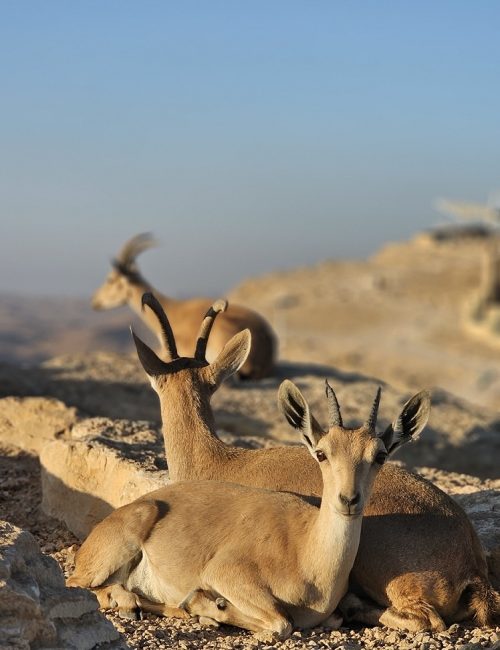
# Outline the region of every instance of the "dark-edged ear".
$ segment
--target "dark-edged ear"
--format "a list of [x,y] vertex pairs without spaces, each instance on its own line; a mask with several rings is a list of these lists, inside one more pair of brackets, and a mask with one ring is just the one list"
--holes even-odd
[[151,377],[161,375],[166,373],[168,369],[168,365],[157,356],[155,352],[140,339],[135,333],[132,328],[130,328],[134,341],[139,359],[146,373]]
[[399,416],[386,430],[380,437],[383,441],[389,454],[391,454],[408,441],[417,439],[419,435],[427,423],[429,417],[431,406],[431,397],[429,391],[425,390],[413,396],[404,406]]
[[245,329],[232,337],[226,344],[215,360],[209,366],[213,378],[217,386],[218,386],[230,376],[239,370],[245,362],[250,352],[251,346],[251,334],[249,329]]
[[311,415],[309,405],[296,385],[289,380],[284,380],[279,388],[278,395],[278,406],[290,425],[301,432],[302,441],[314,456],[314,449],[324,433],[315,418]]

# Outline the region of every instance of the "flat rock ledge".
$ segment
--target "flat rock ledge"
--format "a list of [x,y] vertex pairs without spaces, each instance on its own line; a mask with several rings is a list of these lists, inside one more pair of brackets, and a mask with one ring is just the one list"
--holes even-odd
[[58,564],[54,559],[42,554],[35,539],[30,533],[0,520],[0,648],[16,649],[47,648],[54,650],[85,650],[97,647],[104,649],[128,647],[112,623],[99,612],[97,600],[91,592],[83,589],[70,589],[65,586],[64,577]]
[[416,469],[420,474],[450,495],[459,503],[466,512],[477,532],[487,557],[491,582],[496,589],[500,590],[500,480],[482,480],[476,477],[430,468],[423,467]]
[[0,400],[0,442],[18,447],[24,450],[39,454],[44,445],[55,439],[68,436],[72,427],[76,422],[78,417],[76,408],[67,406],[56,398],[36,397],[5,397]]
[[[59,439],[45,446],[41,453],[43,508],[46,513],[62,521],[77,537],[84,538],[96,523],[101,520],[114,509],[166,484],[168,477],[161,433],[146,422],[115,421],[104,418],[94,418],[82,421],[73,427],[70,439]],[[488,557],[492,583],[500,588],[500,480],[482,480],[472,476],[423,467],[418,471],[457,500],[464,507],[477,531]],[[231,444],[242,443],[230,434],[221,433],[222,440]],[[246,440],[249,446],[259,446],[259,439]]]
[[168,482],[162,436],[146,422],[132,422],[124,420],[110,420],[106,418],[92,418],[80,422],[72,428],[71,439],[57,439],[42,448],[40,456],[42,484],[42,508],[45,513],[62,521],[78,537],[82,539],[87,536],[91,529],[114,509],[130,502],[148,492],[155,490]]

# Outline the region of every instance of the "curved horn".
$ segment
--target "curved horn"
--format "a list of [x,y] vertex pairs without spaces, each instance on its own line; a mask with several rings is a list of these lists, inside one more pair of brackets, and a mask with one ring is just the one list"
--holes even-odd
[[151,233],[141,233],[127,241],[120,250],[115,259],[118,264],[124,267],[128,267],[134,263],[137,256],[146,250],[155,246],[158,244]]
[[170,371],[170,366],[158,357],[135,333],[131,326],[130,328],[133,338],[139,359],[144,369],[148,375],[152,377],[166,374]]
[[381,387],[379,387],[376,394],[368,420],[366,422],[366,426],[370,429],[375,430],[381,394]]
[[202,323],[198,334],[195,352],[195,360],[205,361],[206,349],[209,337],[213,324],[218,313],[226,311],[228,304],[227,300],[219,299],[210,307],[206,314]]
[[163,308],[155,296],[152,293],[148,292],[143,294],[142,299],[142,309],[146,305],[153,311],[161,325],[163,342],[171,360],[179,358],[177,351],[174,335],[170,324]]
[[339,405],[336,395],[332,388],[329,384],[327,379],[325,379],[325,390],[328,401],[329,424],[329,428],[334,426],[338,426],[343,427],[343,423]]

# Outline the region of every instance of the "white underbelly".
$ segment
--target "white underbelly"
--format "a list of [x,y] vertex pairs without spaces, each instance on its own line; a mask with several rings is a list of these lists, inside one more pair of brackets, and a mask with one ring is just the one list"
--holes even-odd
[[164,578],[160,577],[155,569],[151,565],[145,553],[144,552],[142,558],[138,564],[131,572],[128,577],[126,587],[129,590],[142,595],[153,602],[161,603],[172,606],[176,606],[183,601],[191,590],[200,585],[193,585],[193,587],[175,585]]

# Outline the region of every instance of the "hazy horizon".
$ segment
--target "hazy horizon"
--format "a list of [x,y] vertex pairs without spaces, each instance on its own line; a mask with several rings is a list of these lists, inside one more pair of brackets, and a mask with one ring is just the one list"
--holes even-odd
[[146,277],[162,292],[180,295],[223,293],[246,277],[332,258],[365,257],[387,241],[403,239],[440,221],[431,204],[437,196],[482,203],[500,184],[500,122],[498,118],[500,53],[500,4],[493,2],[346,2],[203,3],[65,2],[61,1],[3,3],[0,9],[0,73],[2,78],[0,173],[0,213],[2,221],[0,292],[88,296],[104,279],[111,258],[126,239],[140,232],[152,231],[163,245],[143,255],[139,263]]

